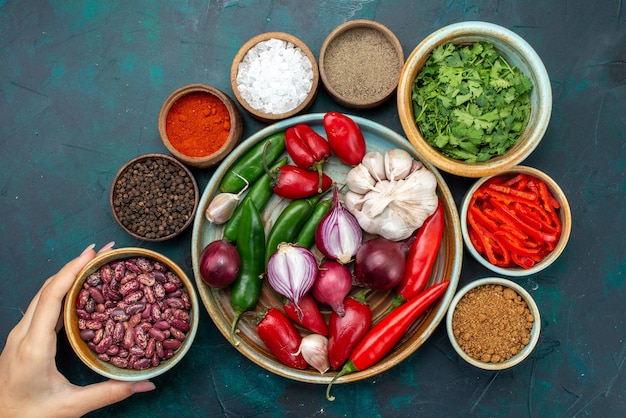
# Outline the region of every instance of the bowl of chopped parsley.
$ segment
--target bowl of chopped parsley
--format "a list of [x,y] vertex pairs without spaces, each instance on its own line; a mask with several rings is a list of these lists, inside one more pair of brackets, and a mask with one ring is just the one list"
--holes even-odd
[[551,116],[552,94],[549,77],[541,58],[521,36],[501,26],[489,22],[469,21],[445,26],[426,37],[412,52],[406,61],[401,74],[397,92],[398,109],[401,123],[407,138],[424,157],[441,170],[464,177],[481,177],[491,175],[519,164],[535,149],[544,136]]

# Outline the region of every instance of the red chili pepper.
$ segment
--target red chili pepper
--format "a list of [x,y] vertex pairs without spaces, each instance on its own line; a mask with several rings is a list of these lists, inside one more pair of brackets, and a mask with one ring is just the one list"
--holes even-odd
[[299,352],[299,349],[302,338],[295,327],[283,313],[278,308],[270,308],[263,316],[257,326],[257,332],[259,337],[271,352],[279,361],[288,366],[299,369],[304,369],[309,366],[303,357]]
[[450,282],[446,280],[428,288],[415,297],[395,309],[374,325],[357,344],[350,355],[348,360],[329,384],[326,394],[329,401],[335,400],[330,395],[331,386],[338,378],[346,374],[363,370],[374,365],[390,352],[391,350],[405,334],[409,328],[446,290]]
[[288,300],[285,300],[283,304],[284,310],[287,317],[296,323],[313,332],[324,336],[328,336],[328,328],[316,302],[312,296],[308,293],[300,299],[299,306],[303,315],[302,321],[299,317],[294,304]]
[[330,188],[333,182],[331,178],[325,174],[319,177],[318,173],[295,166],[291,165],[283,165],[270,170],[267,163],[266,157],[267,143],[263,152],[262,162],[265,171],[271,180],[270,184],[275,194],[286,199],[293,199],[291,200],[306,198],[325,192]]
[[286,150],[296,166],[307,169],[313,169],[321,173],[323,163],[330,157],[330,146],[328,142],[308,125],[301,123],[287,129],[285,133],[285,140]]
[[441,243],[445,226],[445,216],[442,203],[440,201],[435,211],[423,224],[419,229],[417,233],[416,240],[412,243],[407,256],[407,262],[404,277],[398,288],[396,293],[405,301],[415,296],[424,290],[430,277]]
[[366,152],[366,145],[364,137],[360,128],[350,117],[338,112],[327,112],[324,116],[323,123],[330,147],[332,151],[343,163],[353,166],[359,164],[363,158]]
[[328,357],[330,362],[330,366],[334,369],[341,367],[347,360],[353,348],[368,331],[372,322],[372,314],[368,305],[365,301],[366,290],[352,297],[347,297],[344,301],[344,305],[345,313],[343,317],[339,316],[336,312],[332,312],[330,317],[329,324]]
[[276,169],[271,175],[273,177],[272,184],[273,190],[275,194],[286,199],[300,199],[310,197],[328,190],[332,185],[332,180],[327,174],[322,174],[321,183],[318,173],[290,165],[284,165]]

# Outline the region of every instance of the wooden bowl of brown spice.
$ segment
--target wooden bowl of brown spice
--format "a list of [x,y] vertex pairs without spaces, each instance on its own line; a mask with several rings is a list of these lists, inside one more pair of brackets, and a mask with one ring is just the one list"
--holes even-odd
[[517,365],[530,355],[538,341],[541,327],[539,309],[531,296],[523,287],[512,281],[501,278],[483,278],[472,282],[457,292],[448,309],[446,320],[447,333],[452,346],[462,359],[476,367],[487,370],[503,370]]
[[320,50],[319,58],[320,76],[325,89],[336,102],[346,107],[356,109],[367,109],[380,105],[388,99],[395,93],[404,62],[404,54],[400,42],[391,30],[382,24],[371,20],[352,20],[338,26],[327,36]]

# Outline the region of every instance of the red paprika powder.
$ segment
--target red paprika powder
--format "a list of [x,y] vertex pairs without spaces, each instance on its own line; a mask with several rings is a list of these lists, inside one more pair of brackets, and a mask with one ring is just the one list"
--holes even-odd
[[226,106],[220,99],[210,93],[202,92],[192,92],[181,97],[173,103],[166,117],[166,130],[167,136],[172,146],[182,153],[190,157],[204,157],[216,152],[226,141],[229,135],[231,126],[230,115]]

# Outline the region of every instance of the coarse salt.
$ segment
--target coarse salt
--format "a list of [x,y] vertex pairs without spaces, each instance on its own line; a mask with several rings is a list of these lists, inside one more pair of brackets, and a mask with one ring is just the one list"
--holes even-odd
[[313,85],[313,69],[311,61],[303,51],[292,43],[277,39],[271,39],[261,42],[250,49],[246,54],[239,65],[236,81],[239,92],[244,100],[252,107],[261,112],[269,114],[280,114],[288,112],[296,108],[305,100]]

